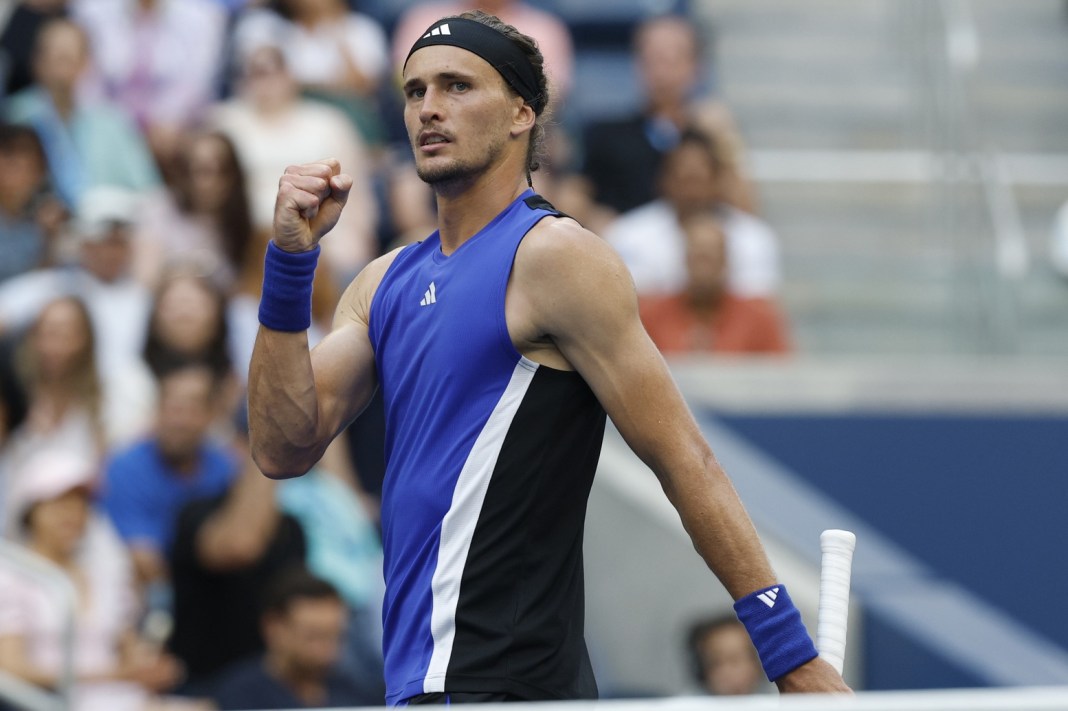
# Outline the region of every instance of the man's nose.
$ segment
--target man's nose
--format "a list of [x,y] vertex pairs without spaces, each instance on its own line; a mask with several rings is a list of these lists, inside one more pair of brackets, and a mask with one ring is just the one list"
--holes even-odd
[[428,123],[434,120],[438,120],[442,118],[442,93],[433,87],[427,87],[424,93],[420,106],[420,120],[424,123]]

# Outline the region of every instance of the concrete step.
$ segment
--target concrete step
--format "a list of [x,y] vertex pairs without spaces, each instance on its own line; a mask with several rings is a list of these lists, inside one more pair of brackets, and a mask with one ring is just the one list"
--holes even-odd
[[[715,27],[715,69],[720,92],[734,112],[749,147],[754,151],[825,150],[921,151],[937,146],[1040,154],[1068,154],[1068,12],[1062,0],[973,0],[963,3],[931,3],[920,0],[818,0],[798,4],[789,0],[697,0],[693,6],[703,21]],[[781,238],[785,281],[782,296],[801,350],[829,353],[1010,353],[1068,356],[1068,283],[1054,274],[1047,261],[1050,229],[1055,212],[1068,196],[1068,181],[1020,183],[1011,187],[1031,259],[1029,272],[1018,282],[1006,282],[995,270],[995,235],[987,197],[980,182],[948,186],[936,182],[858,183],[805,181],[803,176],[758,184],[762,213]],[[977,32],[978,61],[958,94],[949,93],[945,46],[947,12]],[[971,127],[948,122],[962,117]]]

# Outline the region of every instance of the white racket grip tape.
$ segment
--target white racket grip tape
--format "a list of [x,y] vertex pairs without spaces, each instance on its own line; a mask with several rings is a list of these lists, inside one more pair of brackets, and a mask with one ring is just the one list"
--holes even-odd
[[823,531],[820,537],[822,556],[817,632],[817,647],[819,654],[841,674],[843,669],[846,643],[849,597],[852,561],[856,540],[855,534],[843,530],[832,529]]

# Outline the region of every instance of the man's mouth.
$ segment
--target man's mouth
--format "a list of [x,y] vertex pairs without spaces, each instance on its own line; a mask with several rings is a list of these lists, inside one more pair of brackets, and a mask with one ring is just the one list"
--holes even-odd
[[432,132],[428,132],[421,135],[419,141],[420,147],[430,146],[443,144],[449,142],[448,138],[441,134]]

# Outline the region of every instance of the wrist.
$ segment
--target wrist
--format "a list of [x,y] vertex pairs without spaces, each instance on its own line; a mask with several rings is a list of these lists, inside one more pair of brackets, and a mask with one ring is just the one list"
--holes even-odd
[[311,298],[315,271],[320,251],[318,244],[306,251],[291,252],[270,241],[264,259],[264,274],[259,311],[259,320],[262,325],[273,330],[287,332],[298,332],[307,330],[311,324]]
[[267,245],[272,245],[279,250],[288,254],[304,254],[321,249],[318,243],[307,244],[297,243],[289,243],[284,241],[280,241],[276,238],[272,238]]
[[800,613],[794,605],[784,585],[777,584],[757,591],[738,600],[734,605],[735,611],[749,633],[768,679],[775,681],[816,657],[818,653],[801,619]]

